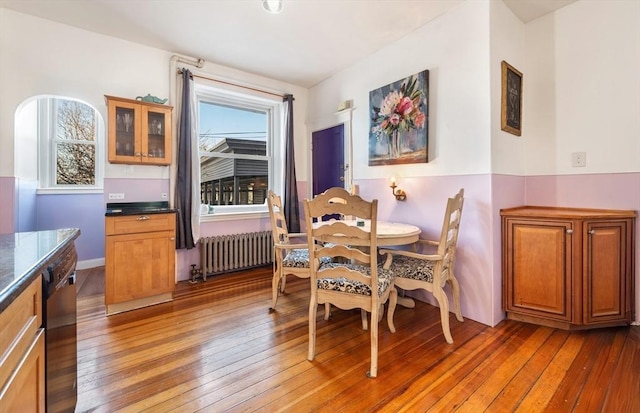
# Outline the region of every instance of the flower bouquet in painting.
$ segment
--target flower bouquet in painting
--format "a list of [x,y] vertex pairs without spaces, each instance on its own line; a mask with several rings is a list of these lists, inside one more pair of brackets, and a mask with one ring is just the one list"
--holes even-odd
[[428,71],[424,71],[370,92],[370,107],[371,123],[369,141],[369,166],[377,165],[427,162],[428,134],[428,113],[427,109],[428,89]]

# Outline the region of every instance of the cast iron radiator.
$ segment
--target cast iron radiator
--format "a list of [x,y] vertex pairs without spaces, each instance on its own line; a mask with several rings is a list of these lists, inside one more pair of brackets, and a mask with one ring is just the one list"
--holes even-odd
[[200,270],[192,270],[192,281],[200,273],[206,282],[207,276],[262,266],[270,265],[273,260],[273,244],[271,231],[215,236],[200,239]]

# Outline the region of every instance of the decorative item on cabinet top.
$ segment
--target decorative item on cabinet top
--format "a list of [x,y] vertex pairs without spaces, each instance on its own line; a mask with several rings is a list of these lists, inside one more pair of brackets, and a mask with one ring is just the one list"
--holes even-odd
[[163,104],[167,102],[168,98],[162,99],[158,98],[158,97],[148,94],[145,96],[137,96],[136,99],[141,101],[155,103],[159,104]]
[[135,99],[122,98],[105,95],[108,108],[108,159],[110,163],[149,165],[171,165],[171,156],[172,106],[146,101],[152,99],[159,99],[149,95]]

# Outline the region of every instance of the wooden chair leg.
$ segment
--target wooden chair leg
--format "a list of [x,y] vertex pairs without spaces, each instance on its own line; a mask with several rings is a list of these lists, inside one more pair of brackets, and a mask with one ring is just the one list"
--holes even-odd
[[367,377],[372,378],[377,377],[378,357],[378,329],[379,323],[373,321],[378,319],[379,308],[372,308],[372,312],[371,316],[372,318],[371,326],[371,334],[370,338],[371,342],[371,359],[370,368],[367,373]]
[[330,304],[331,303],[327,302],[325,304],[325,312],[324,319],[325,321],[329,320],[330,316]]
[[310,361],[314,360],[315,356],[316,325],[317,305],[317,297],[312,296],[310,301],[309,314],[309,337],[308,356],[308,360]]
[[368,328],[368,314],[364,309],[360,309],[361,313],[362,329],[366,331]]
[[392,333],[396,332],[393,319],[396,305],[397,305],[397,296],[398,296],[396,288],[392,288],[390,292],[389,301],[389,307],[387,313],[387,320],[389,328]]
[[458,321],[463,322],[464,320],[461,312],[460,299],[460,289],[459,284],[455,276],[451,276],[448,281],[451,285],[453,300],[453,309],[455,314]]
[[276,305],[279,293],[279,288],[280,276],[279,271],[274,269],[274,272],[272,282],[272,303],[271,310],[275,311],[276,307]]
[[281,279],[280,288],[280,292],[283,293],[284,293],[286,285],[287,276],[285,275],[283,275],[279,278]]
[[442,288],[434,286],[433,294],[439,304],[441,319],[442,328],[445,339],[447,343],[452,344],[453,340],[450,332],[449,319],[449,312],[448,299]]

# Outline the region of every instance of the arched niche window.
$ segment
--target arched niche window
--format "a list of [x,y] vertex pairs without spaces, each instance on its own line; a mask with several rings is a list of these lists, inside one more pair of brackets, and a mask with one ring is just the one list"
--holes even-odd
[[26,101],[16,113],[17,167],[21,171],[18,175],[36,177],[38,192],[91,192],[103,189],[103,169],[102,152],[105,130],[103,118],[97,110],[90,105],[77,99],[57,96],[40,96]]

